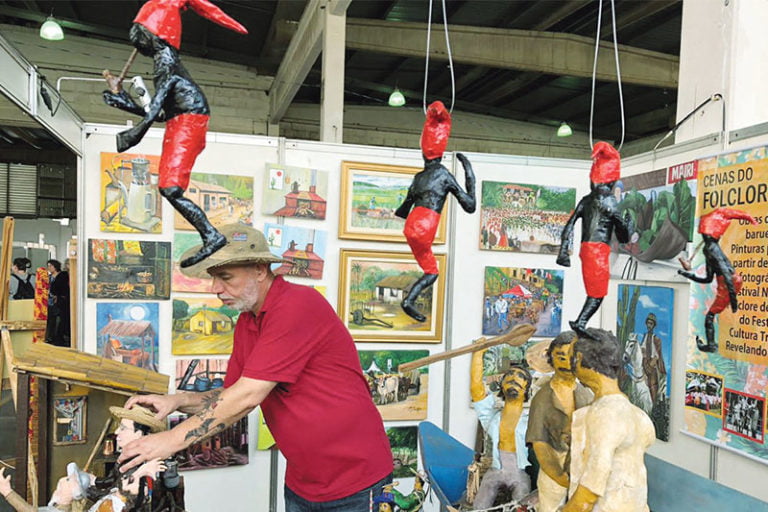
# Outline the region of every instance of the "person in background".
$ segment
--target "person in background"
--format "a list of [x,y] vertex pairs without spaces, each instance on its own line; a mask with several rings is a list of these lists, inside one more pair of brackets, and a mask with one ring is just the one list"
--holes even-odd
[[52,259],[47,261],[47,268],[50,275],[50,285],[48,305],[48,315],[45,341],[56,346],[70,347],[70,307],[69,276],[68,272],[62,270],[62,265],[58,260]]
[[30,299],[34,299],[35,283],[35,276],[27,271],[31,266],[31,262],[28,258],[22,257],[13,259],[11,277],[9,284],[9,292],[11,300]]

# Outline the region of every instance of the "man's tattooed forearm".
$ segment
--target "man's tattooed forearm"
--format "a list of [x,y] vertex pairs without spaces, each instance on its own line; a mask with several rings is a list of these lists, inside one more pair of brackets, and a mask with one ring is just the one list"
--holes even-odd
[[193,439],[193,443],[199,441],[224,430],[227,426],[223,423],[219,423],[213,427],[210,426],[214,421],[213,417],[205,420],[197,427],[187,432],[185,436],[185,440]]

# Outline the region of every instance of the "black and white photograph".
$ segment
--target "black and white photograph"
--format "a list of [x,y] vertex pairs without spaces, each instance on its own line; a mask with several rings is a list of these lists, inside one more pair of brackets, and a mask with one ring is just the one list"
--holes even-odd
[[765,398],[760,397],[725,388],[725,405],[723,425],[724,430],[759,443],[763,445],[764,433]]

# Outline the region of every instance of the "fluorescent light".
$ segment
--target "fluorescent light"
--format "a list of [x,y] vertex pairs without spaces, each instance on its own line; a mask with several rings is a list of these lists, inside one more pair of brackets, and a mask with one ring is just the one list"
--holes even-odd
[[41,25],[39,34],[41,38],[48,40],[59,41],[64,39],[64,35],[63,31],[61,27],[58,23],[53,16],[49,16],[43,24]]
[[572,131],[571,127],[564,121],[563,121],[557,130],[557,136],[560,137],[566,137],[571,136],[573,132]]
[[403,106],[406,102],[404,95],[396,87],[389,97],[388,102],[389,106],[395,107],[399,107]]

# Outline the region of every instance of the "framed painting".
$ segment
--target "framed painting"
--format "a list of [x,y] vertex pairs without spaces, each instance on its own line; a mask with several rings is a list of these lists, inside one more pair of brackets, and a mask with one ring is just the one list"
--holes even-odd
[[416,322],[402,310],[400,304],[418,278],[423,274],[411,253],[379,251],[358,251],[341,249],[340,257],[339,291],[337,312],[356,341],[380,342],[429,342],[438,343],[442,341],[444,306],[446,254],[435,254],[440,272],[438,279],[432,288],[425,290],[419,297],[415,307],[427,318],[423,323]]
[[189,249],[193,247],[201,244],[201,238],[197,232],[175,232],[173,242],[173,251],[172,280],[171,287],[174,292],[184,292],[207,293],[211,293],[212,282],[211,278],[190,277],[185,275],[181,272],[180,263],[182,255]]
[[378,351],[360,350],[358,354],[373,399],[384,421],[397,420],[423,420],[427,418],[428,365],[405,373],[398,373],[398,365],[429,356],[429,350],[386,350]]
[[174,298],[172,305],[172,354],[177,355],[205,355],[230,354],[232,350],[234,329],[240,311],[224,306],[216,296],[207,298]]
[[[200,207],[205,213],[212,225],[216,227],[228,224],[239,223],[250,226],[252,222],[253,215],[254,181],[252,177],[235,175],[203,173],[192,173],[189,185],[184,195]],[[193,226],[186,221],[179,213],[174,212],[174,228],[177,230],[194,231]]]
[[87,396],[67,396],[53,398],[53,445],[59,446],[62,445],[85,444],[87,440]]
[[105,358],[134,365],[138,367],[158,372],[158,361],[159,303],[134,303],[110,302],[108,303],[97,303],[97,353]]
[[[247,465],[249,461],[248,438],[248,417],[245,416],[226,429],[202,441],[193,444],[176,454],[179,470],[185,471],[189,470],[214,469],[232,466]],[[169,417],[171,429],[189,417],[188,415],[181,414]]]
[[273,263],[272,270],[277,275],[283,275],[313,279],[322,279],[324,267],[326,247],[326,231],[281,224],[265,223],[263,231],[268,243],[270,251],[276,256],[293,263]]
[[102,232],[141,233],[162,233],[162,199],[158,187],[158,173],[160,157],[155,155],[102,152],[101,157],[101,179],[100,228]]
[[130,240],[88,239],[87,294],[89,298],[130,299],[168,299],[170,295],[171,267],[171,242],[165,242]]
[[326,216],[328,187],[328,172],[315,169],[271,164],[267,164],[263,186],[262,201],[262,212],[266,215],[324,220]]
[[[338,237],[344,239],[399,242],[406,242],[403,232],[405,220],[394,215],[395,210],[402,204],[415,174],[421,171],[421,168],[344,161],[342,167],[339,230]],[[446,201],[434,243],[439,244],[445,243],[447,210],[450,201]]]

